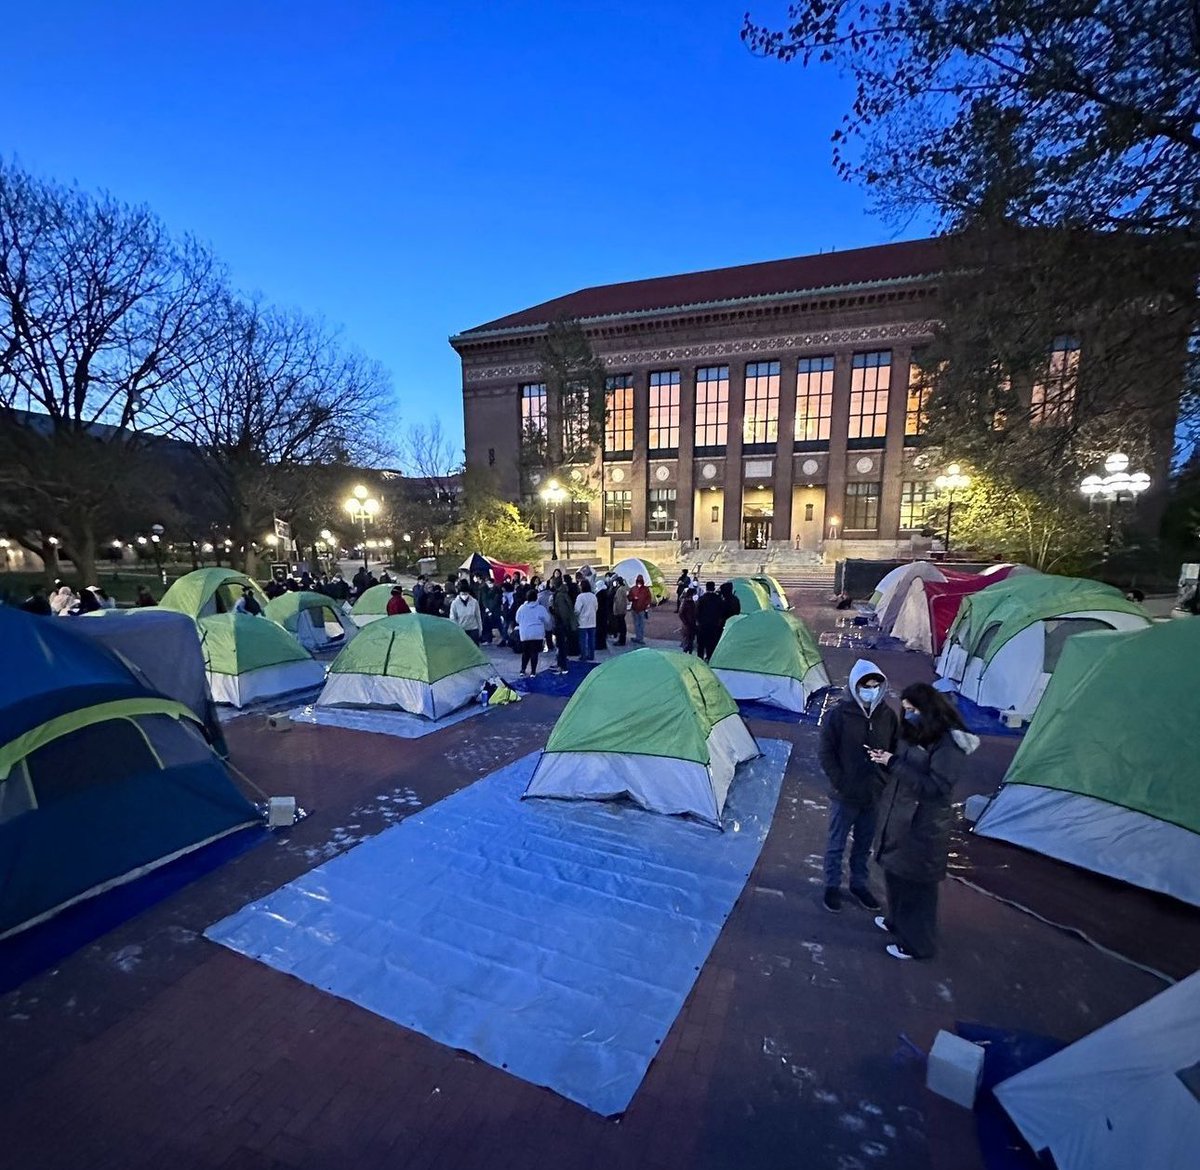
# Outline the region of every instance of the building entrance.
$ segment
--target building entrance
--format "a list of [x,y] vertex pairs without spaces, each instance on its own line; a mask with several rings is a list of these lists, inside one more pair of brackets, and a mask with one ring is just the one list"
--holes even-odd
[[757,515],[743,517],[743,547],[748,550],[755,550],[766,549],[771,538],[772,522],[770,517]]

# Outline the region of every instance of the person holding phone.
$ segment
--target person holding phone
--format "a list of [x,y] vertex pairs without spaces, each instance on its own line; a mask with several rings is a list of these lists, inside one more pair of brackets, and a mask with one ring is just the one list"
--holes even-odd
[[822,905],[831,913],[841,912],[843,859],[848,839],[853,836],[850,858],[850,894],[861,907],[870,910],[882,909],[869,887],[868,863],[875,833],[878,804],[887,782],[882,766],[868,754],[873,749],[893,753],[897,747],[899,724],[895,711],[885,701],[887,681],[883,671],[872,662],[861,658],[851,668],[846,696],[823,717],[820,728],[818,757],[832,788],[831,811],[824,867],[825,885]]

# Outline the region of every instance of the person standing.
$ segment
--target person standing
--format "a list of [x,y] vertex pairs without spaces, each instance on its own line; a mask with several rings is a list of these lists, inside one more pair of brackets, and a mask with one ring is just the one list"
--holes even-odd
[[554,651],[555,647],[555,626],[553,610],[553,591],[548,581],[538,585],[538,601],[550,616],[550,622],[547,628],[545,639],[545,649],[547,653]]
[[682,603],[691,585],[691,580],[687,569],[685,567],[681,572],[677,582],[676,594],[677,598],[676,605],[676,612],[680,614],[682,607]]
[[885,948],[896,959],[930,959],[936,954],[938,887],[946,875],[952,822],[952,790],[965,771],[967,757],[979,747],[980,739],[966,730],[958,714],[945,697],[927,683],[908,686],[900,695],[904,720],[894,752],[879,747],[869,753],[872,762],[884,768],[891,781],[882,803],[884,817],[876,858],[884,871],[888,913],[875,919],[876,925],[893,934],[895,941]]
[[721,597],[716,591],[716,587],[713,581],[706,582],[705,591],[696,602],[696,650],[699,657],[706,662],[710,659],[723,630],[725,618],[725,608]]
[[481,640],[483,644],[491,644],[493,630],[497,627],[499,619],[498,615],[500,598],[500,591],[490,578],[484,578],[480,584],[478,595],[482,621]]
[[145,585],[139,585],[136,592],[135,607],[140,608],[152,607],[157,605],[156,600]]
[[522,649],[521,674],[533,677],[537,672],[540,654],[544,644],[546,632],[550,624],[550,615],[538,601],[537,588],[529,587],[524,595],[525,599],[516,612],[515,619]]
[[420,613],[424,612],[422,604],[423,597],[426,590],[426,575],[420,574],[417,578],[412,591],[412,595],[414,600],[414,607],[416,612]]
[[575,601],[574,608],[578,625],[580,660],[586,662],[593,662],[595,653],[595,630],[597,615],[597,600],[586,577],[579,583],[579,593]]
[[722,601],[725,623],[733,616],[740,615],[741,611],[740,601],[735,592],[732,582],[726,581],[721,584],[719,592]]
[[460,580],[458,584],[458,592],[450,607],[450,619],[477,644],[482,641],[482,619],[479,601],[471,594],[467,580]]
[[607,651],[607,638],[611,635],[613,593],[611,575],[600,575],[596,580],[595,591],[597,602],[596,646],[597,651]]
[[645,635],[647,616],[653,602],[652,594],[645,582],[643,575],[639,574],[636,578],[634,587],[629,591],[629,606],[633,613],[634,623],[634,642],[639,645],[645,645]]
[[628,609],[628,589],[622,577],[616,576],[614,580],[614,587],[612,603],[612,628],[615,633],[617,646],[625,646],[627,641],[627,629],[626,616]]
[[685,653],[692,653],[695,647],[696,625],[696,599],[694,590],[690,585],[684,592],[680,603],[679,612],[681,627],[681,650]]
[[557,672],[565,675],[568,671],[568,655],[573,639],[577,639],[578,622],[567,582],[559,575],[557,585],[553,593],[552,611],[556,632]]
[[390,592],[389,599],[386,606],[386,612],[388,616],[395,616],[409,614],[411,610],[404,597],[401,586],[393,586]]
[[899,727],[897,716],[885,700],[886,676],[873,662],[861,658],[851,667],[846,696],[827,712],[820,725],[818,758],[831,786],[831,808],[824,868],[825,888],[822,905],[833,914],[842,909],[841,885],[844,853],[848,839],[853,836],[849,863],[851,896],[865,909],[878,910],[881,906],[869,888],[868,862],[876,828],[879,800],[887,782],[883,769],[871,753],[878,750],[890,754],[896,750]]

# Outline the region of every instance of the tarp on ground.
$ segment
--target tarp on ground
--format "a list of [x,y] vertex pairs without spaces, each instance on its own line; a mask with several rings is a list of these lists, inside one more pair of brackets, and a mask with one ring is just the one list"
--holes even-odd
[[1196,973],[1044,1061],[996,1085],[993,1092],[1035,1153],[1050,1153],[1058,1170],[1193,1170],[1200,1144],[1200,973]]
[[804,711],[812,694],[831,685],[819,646],[806,624],[792,614],[772,609],[736,616],[728,621],[709,665],[734,699],[762,702],[796,712]]
[[174,582],[160,600],[159,607],[187,614],[195,619],[232,611],[244,588],[249,587],[261,607],[265,608],[269,600],[260,585],[248,576],[235,570],[215,567],[196,570],[184,575]]
[[240,708],[254,701],[314,688],[323,684],[325,667],[313,659],[293,635],[266,617],[237,613],[226,613],[200,619],[199,626],[209,684],[214,700]]
[[613,565],[612,571],[623,578],[630,587],[634,585],[638,575],[643,576],[646,585],[650,588],[653,599],[656,604],[664,599],[667,594],[666,583],[661,569],[657,563],[641,558],[625,558]]
[[1200,657],[1200,622],[1156,624],[1136,631],[1082,634],[1068,641],[1029,730],[1004,777],[1003,785],[976,825],[975,833],[1014,843],[1082,867],[1200,906],[1200,693],[1195,681]]
[[643,807],[661,813],[690,815],[717,825],[738,764],[759,754],[756,743],[741,719],[735,702],[707,665],[693,655],[644,648],[609,660],[586,676],[555,724],[526,796],[605,800],[627,797]]
[[763,758],[750,762],[726,809],[724,834],[683,819],[654,816],[626,804],[518,800],[538,757],[525,756],[208,928],[207,937],[453,1048],[466,1050],[517,1077],[548,1088],[604,1116],[625,1111],[675,1020],[759,856],[773,817],[791,745],[766,739]]
[[754,580],[744,577],[732,578],[733,591],[740,604],[740,612],[744,614],[773,609],[768,591]]

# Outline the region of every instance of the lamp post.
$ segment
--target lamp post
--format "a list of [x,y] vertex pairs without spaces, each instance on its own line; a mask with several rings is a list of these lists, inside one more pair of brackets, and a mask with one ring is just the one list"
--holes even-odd
[[1128,472],[1129,458],[1121,452],[1109,454],[1105,461],[1106,476],[1090,475],[1084,478],[1080,484],[1080,491],[1089,501],[1089,506],[1097,500],[1106,504],[1106,529],[1102,561],[1106,562],[1109,558],[1113,542],[1113,506],[1127,499],[1134,503],[1138,496],[1151,486],[1151,477],[1145,472]]
[[948,556],[951,548],[952,522],[955,492],[969,487],[971,482],[970,477],[961,471],[960,465],[954,463],[949,465],[945,473],[935,478],[935,488],[939,491],[947,491],[949,495],[945,541],[945,551],[944,555]]
[[558,512],[559,506],[566,497],[566,492],[555,479],[551,479],[541,493],[542,498],[552,507],[552,548],[553,558],[556,563],[560,560],[559,516]]
[[161,547],[161,539],[164,532],[164,527],[160,524],[155,524],[151,526],[151,541],[153,546],[158,574],[162,585],[166,586],[166,575],[163,567]]
[[369,567],[366,543],[366,535],[368,526],[380,510],[379,501],[370,496],[364,486],[358,484],[353,490],[351,497],[345,501],[344,507],[354,521],[360,525],[362,534],[363,560],[364,572],[369,571]]

